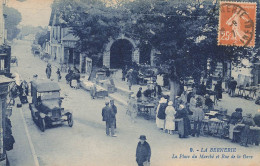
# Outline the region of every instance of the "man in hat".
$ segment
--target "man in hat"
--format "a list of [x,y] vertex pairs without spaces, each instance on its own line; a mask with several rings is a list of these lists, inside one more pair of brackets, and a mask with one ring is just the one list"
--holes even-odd
[[50,79],[52,70],[51,67],[52,66],[48,63],[45,71],[48,79]]
[[113,117],[112,110],[109,106],[109,101],[106,101],[105,103],[105,107],[102,109],[102,113],[103,121],[107,122],[106,123],[106,133],[108,137],[110,134],[109,128],[110,129],[111,127],[111,136],[115,137],[116,135],[114,133],[114,125],[112,125],[113,121]]
[[113,122],[112,126],[113,124],[115,129],[116,129],[116,120],[117,108],[114,103],[114,101],[112,98],[110,101],[110,107],[112,111],[112,116],[111,120],[113,120],[112,124]]
[[205,117],[204,112],[202,108],[202,103],[200,99],[201,98],[198,98],[196,103],[196,107],[193,111],[193,112],[194,128],[192,136],[194,137],[196,133],[197,138],[198,136],[199,138],[201,126],[202,125],[202,121],[204,118]]
[[145,162],[150,162],[151,152],[150,146],[146,141],[146,136],[144,135],[142,135],[139,137],[140,141],[138,143],[136,151],[136,161],[138,164],[138,166],[143,166]]
[[233,79],[235,78],[233,77],[232,76],[230,83],[230,88],[229,86],[230,90],[230,94],[232,98],[233,97],[235,96],[235,92],[237,84],[237,81]]

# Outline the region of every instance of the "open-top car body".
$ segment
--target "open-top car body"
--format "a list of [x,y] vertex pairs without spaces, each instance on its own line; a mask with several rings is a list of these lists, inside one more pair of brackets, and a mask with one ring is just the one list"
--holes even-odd
[[33,80],[35,81],[31,81],[31,87],[32,103],[29,104],[29,106],[33,120],[39,125],[40,129],[44,132],[46,126],[50,126],[60,124],[66,121],[67,121],[69,126],[72,127],[73,125],[72,113],[69,112],[64,110],[65,109],[61,107],[62,99],[63,99],[60,95],[60,90],[61,90],[58,84],[58,83],[48,80]]

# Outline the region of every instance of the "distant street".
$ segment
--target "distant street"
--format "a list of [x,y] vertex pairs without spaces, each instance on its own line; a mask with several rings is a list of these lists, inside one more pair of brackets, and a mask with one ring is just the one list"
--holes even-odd
[[[251,159],[238,159],[230,160],[225,165],[242,165],[248,163],[256,164],[260,162],[259,146],[251,146],[248,148],[242,147],[238,144],[231,143],[229,140],[211,137],[192,137],[185,139],[180,139],[177,134],[171,135],[159,131],[156,126],[155,121],[138,118],[136,123],[132,123],[130,119],[126,114],[126,108],[116,102],[118,108],[117,121],[117,137],[108,137],[105,133],[105,124],[102,120],[101,111],[105,101],[104,99],[91,99],[89,92],[80,89],[76,90],[69,87],[65,80],[65,73],[62,73],[62,78],[59,84],[61,88],[61,95],[64,99],[62,104],[64,108],[72,112],[74,120],[74,125],[71,129],[66,123],[61,126],[51,128],[47,128],[45,132],[41,132],[37,126],[32,120],[28,104],[23,105],[22,111],[37,158],[40,166],[82,166],[80,165],[97,166],[111,165],[118,166],[132,166],[136,165],[135,154],[139,136],[142,134],[146,135],[147,139],[151,147],[152,154],[151,161],[151,165],[156,166],[168,166],[177,165],[184,162],[188,165],[202,165],[208,162],[212,165],[220,166],[220,162],[216,159],[205,159],[201,160],[191,159],[187,160],[183,159],[172,159],[173,154],[185,154],[189,155],[196,154],[199,156],[200,152],[190,152],[190,148],[201,150],[201,147],[209,148],[213,147],[232,148],[237,148],[236,154],[246,154],[255,158]],[[31,41],[14,41],[12,48],[12,55],[17,56],[19,63],[18,67],[12,67],[12,73],[19,73],[21,79],[29,82],[34,74],[38,74],[38,78],[46,78],[45,71],[46,63],[31,54]],[[9,152],[11,154],[9,159],[13,166],[27,166],[34,162],[33,157],[29,143],[22,146],[25,149],[19,149],[19,139],[27,139],[24,127],[22,121],[15,121],[22,118],[19,108],[13,107],[13,114],[11,118],[13,125],[14,136],[16,141],[14,145],[14,150]],[[240,101],[236,106],[247,107],[253,111],[257,110],[256,104],[246,106]],[[52,65],[52,74],[51,78],[57,81],[56,67]],[[24,154],[15,154],[17,149],[27,154],[28,158],[20,158],[19,155],[24,156]],[[230,99],[226,101],[222,101],[220,105],[224,104],[227,105],[234,100]],[[230,155],[230,153],[214,153],[217,154],[226,154]],[[30,96],[28,101],[31,102]],[[17,131],[22,133],[15,133]]]

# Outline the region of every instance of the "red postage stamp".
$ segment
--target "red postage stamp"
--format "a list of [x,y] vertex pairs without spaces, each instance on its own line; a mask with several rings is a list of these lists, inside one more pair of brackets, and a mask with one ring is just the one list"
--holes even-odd
[[242,2],[227,2],[224,1],[220,2],[219,22],[218,41],[218,45],[233,46],[237,46],[254,47],[255,45],[255,38],[256,16],[256,3]]

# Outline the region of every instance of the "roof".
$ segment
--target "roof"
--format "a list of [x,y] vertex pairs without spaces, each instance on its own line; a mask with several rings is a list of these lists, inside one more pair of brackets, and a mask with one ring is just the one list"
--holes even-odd
[[79,38],[70,33],[69,34],[62,38],[62,40],[71,41],[78,41],[79,39]]
[[0,84],[8,83],[12,82],[16,81],[15,80],[7,77],[3,75],[0,75]]
[[48,80],[35,80],[31,81],[32,85],[35,86],[38,92],[46,92],[55,91],[59,91],[61,90],[58,84],[58,83]]
[[50,25],[51,27],[54,20],[54,16],[55,12],[52,8],[50,19],[49,22],[49,27]]

